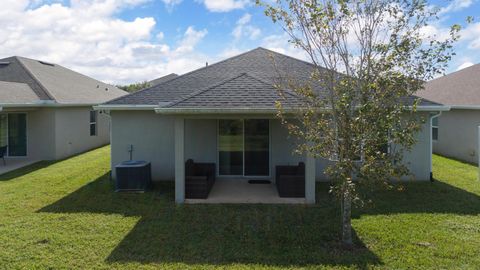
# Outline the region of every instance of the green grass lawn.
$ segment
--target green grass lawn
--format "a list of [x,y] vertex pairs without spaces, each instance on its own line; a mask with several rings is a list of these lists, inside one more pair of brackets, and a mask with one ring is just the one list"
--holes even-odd
[[338,207],[328,194],[326,185],[319,185],[317,196],[318,203],[314,206],[270,205],[195,205],[175,206],[173,202],[173,184],[162,184],[156,191],[143,194],[114,193],[112,183],[109,178],[109,148],[105,147],[61,162],[43,162],[0,177],[0,269],[95,268],[140,268],[205,269],[230,267],[239,269],[254,268],[276,269],[281,268],[315,268],[442,269],[480,269],[480,184],[477,180],[477,169],[473,166],[437,156],[434,157],[434,174],[438,181],[406,184],[403,191],[386,191],[374,194],[373,201],[367,208],[355,210],[353,222],[356,246],[353,251],[344,251],[338,247],[339,223]]

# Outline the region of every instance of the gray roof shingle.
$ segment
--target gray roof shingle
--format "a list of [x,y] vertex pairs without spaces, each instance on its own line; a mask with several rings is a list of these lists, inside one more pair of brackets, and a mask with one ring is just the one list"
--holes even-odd
[[174,73],[172,73],[167,75],[166,75],[150,81],[149,84],[152,86],[154,86],[165,82],[175,78],[179,76],[178,75]]
[[40,99],[37,95],[29,85],[25,83],[10,82],[0,81],[0,103],[5,104],[16,104],[35,103],[40,101]]
[[243,73],[238,76],[207,88],[193,93],[170,104],[164,107],[173,108],[261,108],[275,108],[275,102],[282,99],[282,105],[286,107],[294,107],[302,105],[297,96],[289,92],[280,93],[272,84],[265,82],[246,73]]
[[[63,104],[99,104],[127,94],[128,93],[115,87],[104,83],[59,65],[22,57],[15,56],[2,59],[0,59],[0,81],[23,83],[28,85],[40,100],[54,101]],[[0,104],[4,101],[0,99]]]
[[175,100],[199,90],[235,77],[245,73],[273,84],[280,74],[286,74],[300,80],[308,80],[314,68],[310,63],[303,61],[262,48],[258,48],[196,70],[177,77],[168,81],[114,100],[106,103],[108,104],[123,105],[127,104],[144,105],[155,105],[166,102],[171,102]]
[[[182,75],[162,83],[105,103],[111,105],[161,105],[165,107],[193,108],[218,107],[224,108],[245,106],[257,108],[271,107],[279,97],[278,92],[274,86],[279,84],[281,78],[286,78],[300,84],[310,82],[312,73],[316,68],[313,64],[288,56],[271,51],[261,47]],[[321,96],[325,94],[320,87],[313,85],[314,91]],[[429,106],[440,105],[423,99],[420,104]],[[289,93],[290,101],[298,104],[298,99],[292,100],[295,95]],[[412,104],[415,97],[404,98],[407,103]]]
[[460,105],[471,106],[480,105],[480,64],[476,64],[476,65],[460,70],[427,82],[424,89],[418,93],[420,97],[444,104],[449,105]]
[[0,81],[23,83],[27,84],[38,97],[41,100],[53,100],[53,99],[42,85],[37,82],[29,70],[25,68],[25,67],[18,57],[9,57],[0,60],[3,64],[0,64]]

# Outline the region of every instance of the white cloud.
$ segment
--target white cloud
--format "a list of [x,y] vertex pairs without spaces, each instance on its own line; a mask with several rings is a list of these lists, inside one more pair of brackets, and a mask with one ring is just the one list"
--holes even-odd
[[237,9],[242,9],[246,7],[246,6],[250,4],[250,0],[196,0],[204,4],[206,8],[210,11],[215,12],[226,12]]
[[429,40],[445,40],[449,38],[450,38],[450,28],[441,26],[442,25],[435,24],[431,24],[425,26],[420,29],[420,34],[424,39]]
[[[170,45],[162,42],[163,34],[155,32],[156,20],[150,17],[138,18],[131,21],[122,20],[114,16],[119,10],[148,2],[148,0],[71,0],[71,6],[66,6],[59,3],[51,4],[42,4],[32,8],[26,0],[2,0],[2,9],[0,9],[0,57],[7,57],[13,55],[18,55],[43,60],[60,64],[101,80],[113,83],[127,83],[136,81],[149,80],[172,72],[182,73],[204,65],[207,57],[195,51],[195,46],[207,35],[207,29],[197,30],[193,27],[188,27],[177,44]],[[5,5],[3,1],[9,1]]]
[[474,23],[469,25],[464,29],[460,32],[461,37],[460,40],[462,42],[466,42],[469,49],[480,49],[480,23]]
[[162,3],[163,1],[165,5],[167,9],[167,10],[172,11],[174,7],[182,2],[182,0],[162,0]]
[[469,67],[475,65],[471,62],[465,62],[459,66],[458,67],[456,70],[458,71],[459,70]]
[[236,40],[237,40],[243,37],[247,37],[252,40],[254,40],[258,38],[261,34],[261,30],[260,29],[249,24],[251,20],[251,14],[247,13],[241,17],[236,23],[236,26],[232,32],[232,34]]
[[244,52],[244,50],[239,49],[235,47],[229,47],[224,50],[219,54],[219,58],[224,59],[232,57],[240,54]]
[[157,33],[156,37],[158,41],[160,41],[164,39],[164,33],[162,32],[158,32],[160,33]]
[[176,50],[177,53],[181,53],[192,52],[197,43],[205,37],[208,32],[206,29],[205,29],[198,31],[195,30],[194,27],[190,26],[191,27],[188,27],[181,42],[179,46]]
[[472,0],[453,0],[448,6],[441,8],[438,14],[441,15],[448,13],[453,12],[459,11],[469,7],[473,4],[474,1]]
[[306,52],[296,47],[289,42],[288,43],[289,38],[287,34],[281,34],[279,35],[270,35],[265,37],[261,42],[262,46],[273,51],[284,54],[303,60],[309,61]]

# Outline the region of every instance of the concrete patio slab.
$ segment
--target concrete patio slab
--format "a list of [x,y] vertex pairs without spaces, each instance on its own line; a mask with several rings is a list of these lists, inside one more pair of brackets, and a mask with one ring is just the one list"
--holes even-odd
[[186,199],[184,203],[195,204],[215,204],[217,203],[232,204],[305,204],[306,202],[304,198],[283,198],[279,197],[276,187],[274,183],[268,184],[249,184],[247,179],[231,179],[227,180],[223,179],[218,179],[215,183],[207,199]]
[[36,160],[25,158],[10,158],[6,157],[5,160],[7,165],[3,165],[3,162],[4,161],[0,160],[0,175],[4,174],[11,171],[27,166],[40,161],[41,160]]

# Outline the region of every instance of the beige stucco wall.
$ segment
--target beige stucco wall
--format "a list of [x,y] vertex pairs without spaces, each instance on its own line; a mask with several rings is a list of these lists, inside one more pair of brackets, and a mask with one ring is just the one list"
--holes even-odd
[[410,171],[414,176],[416,180],[430,180],[431,164],[431,139],[430,113],[423,112],[425,113],[419,113],[425,122],[422,126],[421,130],[416,135],[417,144],[409,151],[404,152],[403,160],[408,166]]
[[97,122],[97,136],[90,136],[90,115],[91,107],[65,107],[63,108],[55,108],[55,158],[60,159],[92,149],[109,143],[110,135],[110,119],[105,113],[98,113]]
[[[174,118],[170,116],[164,116],[156,114],[152,111],[111,111],[112,125],[112,169],[116,164],[129,159],[128,149],[129,145],[133,145],[133,160],[146,160],[152,162],[152,176],[155,181],[168,180],[174,180],[174,161],[175,157],[174,148]],[[199,162],[217,162],[217,119],[185,119],[185,160],[191,158]],[[270,119],[270,132],[271,151],[270,156],[271,176],[273,180],[275,165],[293,165],[305,160],[304,156],[291,154],[295,147],[295,139],[288,137],[288,132],[277,119]],[[419,142],[412,151],[405,154],[405,159],[418,180],[429,180],[430,172],[430,134],[429,121],[427,121],[421,131],[417,136]],[[329,161],[322,159],[316,159],[316,177],[318,182],[327,180],[323,172],[325,168],[329,165]],[[428,113],[423,115],[428,118]]]
[[478,163],[478,126],[480,126],[480,111],[476,110],[452,109],[451,111],[445,112],[438,118],[438,123],[439,127],[438,131],[438,140],[433,142],[433,149],[435,153],[472,163]]
[[10,108],[6,109],[1,113],[26,113],[27,117],[27,158],[38,160],[53,160],[60,159],[98,147],[109,143],[110,139],[110,118],[105,114],[98,114],[98,121],[97,126],[98,132],[97,136],[90,136],[89,131],[89,112],[92,107],[86,106],[84,107],[41,108]]
[[111,111],[111,152],[112,174],[115,178],[115,173],[114,166],[122,161],[129,160],[129,154],[128,150],[130,145],[133,145],[133,159],[150,161],[152,165],[152,178],[157,181],[164,180],[174,180],[174,132],[173,127],[174,119],[171,117],[160,116],[153,111]]
[[42,108],[29,111],[27,111],[27,157],[38,160],[54,160],[56,156],[55,155],[55,110],[50,108]]

